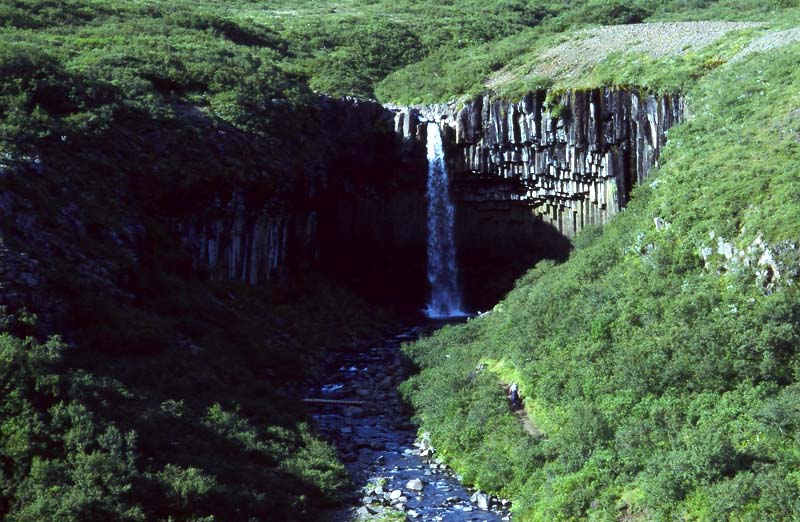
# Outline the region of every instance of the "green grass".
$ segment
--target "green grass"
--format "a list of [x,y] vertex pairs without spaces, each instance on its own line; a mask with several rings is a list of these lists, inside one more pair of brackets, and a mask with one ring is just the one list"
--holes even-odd
[[[800,516],[798,479],[800,418],[796,406],[800,360],[798,354],[800,309],[795,279],[800,263],[797,232],[790,224],[800,221],[800,137],[797,118],[800,46],[795,45],[714,69],[688,90],[690,121],[672,129],[660,170],[636,190],[630,206],[611,225],[583,233],[570,260],[559,266],[543,262],[526,275],[490,315],[442,331],[405,349],[424,369],[403,388],[417,410],[422,429],[430,431],[436,448],[471,484],[512,496],[520,520],[618,520],[624,516],[653,520],[789,520]],[[760,235],[781,262],[783,279],[772,286],[754,267],[711,255],[706,266],[699,253],[722,237],[743,251]],[[540,439],[527,436],[508,410],[499,381],[518,378],[529,417],[546,434]],[[669,229],[655,230],[654,217],[670,222]],[[481,361],[492,363],[480,373],[474,369]]]
[[533,90],[552,88],[561,89],[606,86],[634,86],[672,92],[683,91],[711,69],[723,63],[744,46],[759,31],[755,30],[737,31],[706,48],[676,56],[657,59],[617,51],[599,64],[588,64],[580,74],[564,78],[530,75],[529,71],[539,62],[543,52],[565,42],[579,38],[578,29],[615,23],[704,20],[751,21],[762,23],[760,31],[796,26],[800,21],[800,12],[792,2],[728,2],[698,2],[689,7],[671,2],[609,2],[598,8],[598,2],[575,3],[570,9],[555,11],[541,23],[506,37],[475,45],[467,49],[440,48],[420,61],[393,72],[378,84],[375,91],[380,99],[407,104],[443,102],[458,98],[474,96],[486,90],[487,81],[499,74],[504,79],[491,87],[499,95],[515,99]]
[[[446,2],[400,0],[289,1],[11,0],[0,7],[0,190],[16,197],[23,214],[34,214],[45,244],[21,244],[15,222],[0,225],[3,243],[40,259],[46,295],[65,306],[67,321],[47,328],[69,335],[67,341],[42,335],[24,309],[0,313],[0,519],[22,520],[307,520],[335,499],[346,488],[342,464],[310,428],[297,400],[305,374],[320,360],[320,347],[370,334],[386,323],[349,295],[314,277],[292,288],[211,284],[194,275],[166,224],[212,205],[215,197],[244,189],[260,203],[278,199],[299,210],[319,170],[308,159],[325,153],[313,108],[320,94],[374,96],[386,101],[429,102],[476,94],[495,72],[528,68],[538,52],[559,43],[586,25],[674,19],[758,20],[768,29],[797,25],[796,2],[742,0],[533,2],[509,0]],[[516,497],[518,512],[527,519],[612,518],[623,512],[653,518],[774,520],[797,517],[796,373],[797,297],[793,285],[764,294],[761,277],[714,254],[706,269],[697,252],[722,237],[744,251],[760,234],[790,266],[796,266],[792,223],[798,223],[797,47],[727,67],[723,63],[755,33],[732,34],[706,50],[656,62],[617,53],[571,86],[522,76],[503,87],[509,97],[533,88],[616,84],[686,92],[694,119],[671,132],[663,170],[613,226],[583,234],[575,258],[563,266],[541,265],[528,274],[492,315],[442,333],[408,349],[426,370],[406,388],[441,450],[471,483]],[[518,378],[529,415],[547,436],[531,441],[507,412],[499,382]],[[137,264],[106,235],[141,217],[147,243]],[[75,251],[110,269],[114,282],[93,287],[75,269],[84,263]],[[73,205],[78,219],[100,232],[76,238],[62,228]],[[658,215],[672,228],[657,234],[650,223]],[[474,371],[480,361],[493,363],[485,372]]]

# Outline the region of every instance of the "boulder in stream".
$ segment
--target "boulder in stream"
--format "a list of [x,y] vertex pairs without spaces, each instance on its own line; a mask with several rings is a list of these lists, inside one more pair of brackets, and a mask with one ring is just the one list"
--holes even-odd
[[476,491],[470,498],[470,502],[477,505],[479,509],[485,510],[489,510],[489,504],[490,498],[487,494],[480,491]]
[[420,479],[416,478],[415,479],[409,480],[406,485],[406,488],[413,491],[422,491],[424,487],[423,483]]

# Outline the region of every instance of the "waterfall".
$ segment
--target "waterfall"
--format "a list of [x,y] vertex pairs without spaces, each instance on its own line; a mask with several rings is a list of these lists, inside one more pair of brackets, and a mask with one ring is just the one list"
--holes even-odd
[[466,315],[461,309],[461,299],[458,286],[454,234],[453,230],[454,218],[454,207],[450,197],[449,179],[444,161],[441,133],[437,124],[430,122],[427,127],[428,184],[427,189],[428,213],[428,277],[431,287],[431,298],[425,310],[427,317],[436,318]]

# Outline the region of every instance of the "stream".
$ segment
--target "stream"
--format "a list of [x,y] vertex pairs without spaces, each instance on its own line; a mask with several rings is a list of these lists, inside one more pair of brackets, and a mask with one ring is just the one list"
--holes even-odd
[[330,514],[331,522],[345,522],[371,520],[386,512],[405,513],[406,520],[457,522],[497,522],[510,520],[509,503],[486,494],[467,490],[449,468],[436,457],[435,451],[426,439],[417,440],[417,429],[410,421],[410,412],[399,399],[396,388],[408,375],[409,367],[400,351],[400,343],[413,340],[431,328],[418,327],[365,348],[337,349],[331,354],[326,372],[308,388],[308,402],[318,429],[337,449],[360,493],[347,505]]

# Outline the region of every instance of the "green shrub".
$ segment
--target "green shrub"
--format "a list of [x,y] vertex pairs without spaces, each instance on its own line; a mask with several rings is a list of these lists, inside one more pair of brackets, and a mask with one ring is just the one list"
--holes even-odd
[[[758,237],[768,245],[797,245],[798,237],[786,224],[798,221],[796,198],[800,152],[795,135],[786,132],[785,113],[793,111],[800,47],[794,45],[709,71],[688,93],[693,119],[673,129],[654,180],[637,189],[627,210],[601,230],[591,229],[577,239],[574,255],[562,265],[544,264],[531,270],[490,314],[444,330],[405,349],[423,370],[402,388],[418,411],[417,418],[441,452],[467,480],[514,496],[516,513],[524,520],[614,519],[621,512],[648,520],[786,520],[798,517],[797,480],[789,471],[798,465],[796,396],[800,315],[796,285],[787,279],[765,288],[751,262],[703,262],[699,251],[720,237],[745,249]],[[521,387],[528,417],[544,432],[541,438],[527,436],[510,412],[498,387],[512,370]],[[794,274],[796,258],[777,247],[784,270]],[[670,223],[668,229],[656,230],[651,223],[654,215]],[[475,373],[482,361],[499,372]]]

